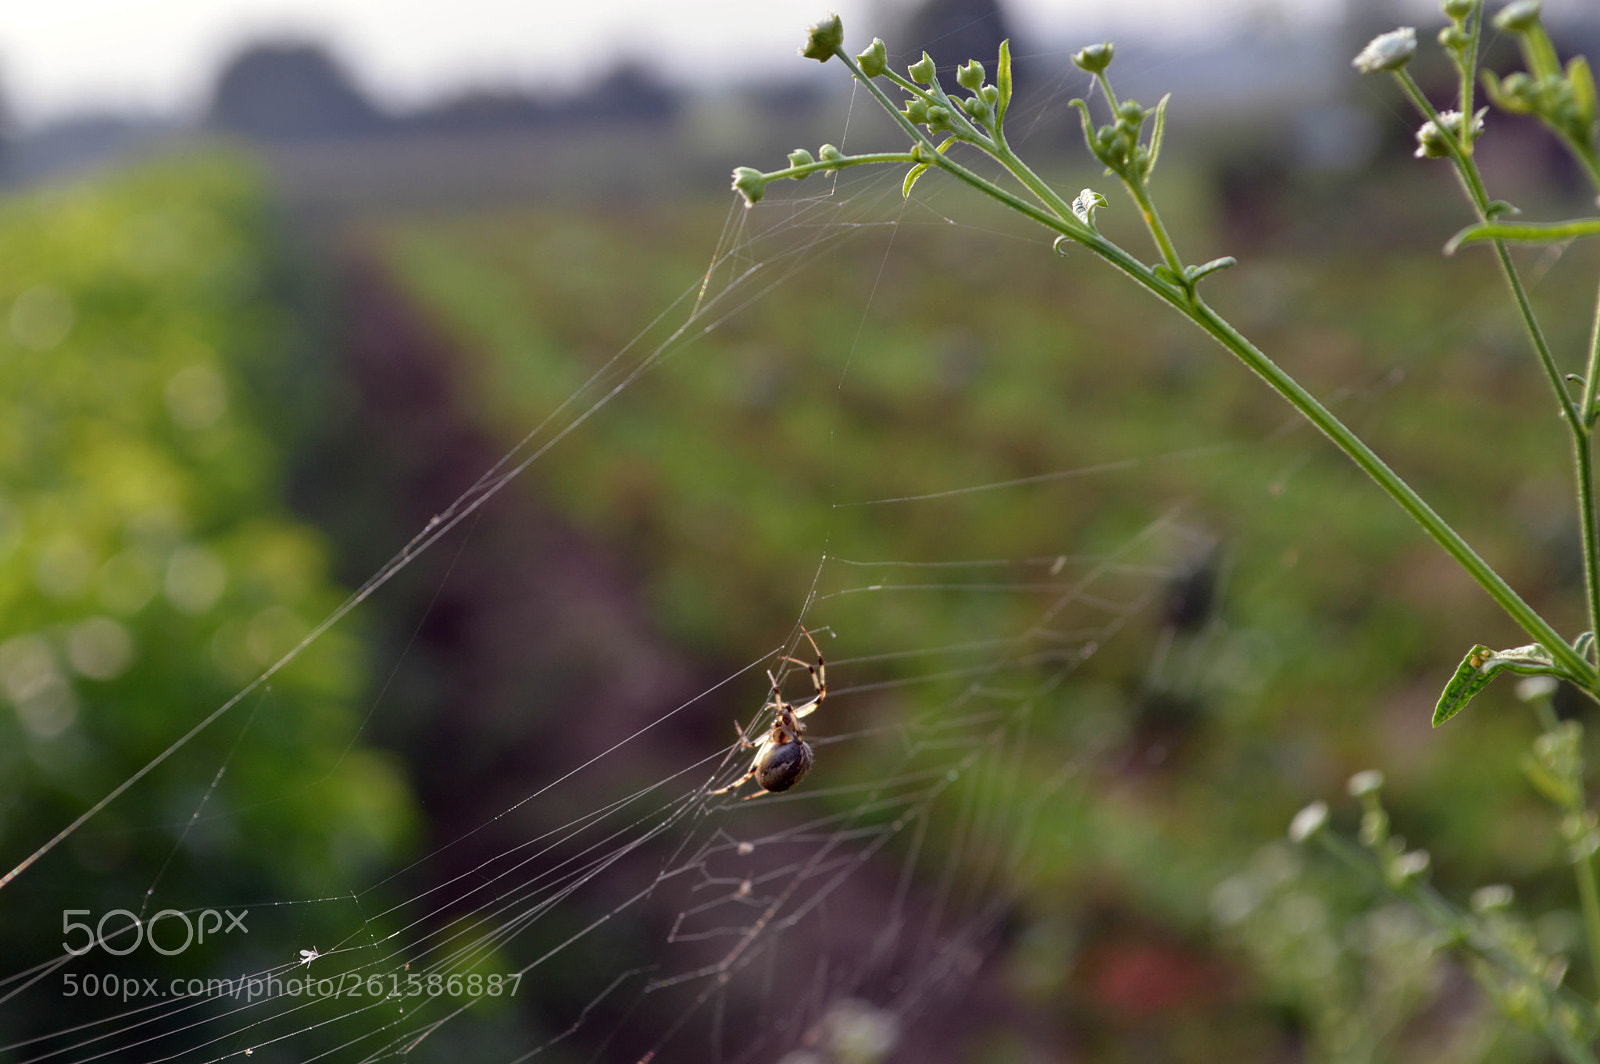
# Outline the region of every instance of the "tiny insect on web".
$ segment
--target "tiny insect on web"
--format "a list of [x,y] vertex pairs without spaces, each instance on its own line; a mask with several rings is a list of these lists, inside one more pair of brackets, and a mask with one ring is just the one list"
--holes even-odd
[[803,626],[799,629],[818,656],[814,666],[790,655],[781,659],[804,667],[808,670],[816,693],[810,701],[795,707],[783,699],[779,682],[769,669],[768,674],[771,690],[766,708],[772,708],[775,715],[770,729],[758,744],[752,743],[740,725],[735,721],[741,748],[754,748],[756,752],[748,771],[734,782],[711,793],[715,795],[734,791],[753,777],[761,790],[745,796],[745,800],[767,793],[783,792],[796,785],[811,767],[814,752],[802,737],[805,728],[800,720],[813,712],[826,698],[827,688],[824,658],[809,631]]

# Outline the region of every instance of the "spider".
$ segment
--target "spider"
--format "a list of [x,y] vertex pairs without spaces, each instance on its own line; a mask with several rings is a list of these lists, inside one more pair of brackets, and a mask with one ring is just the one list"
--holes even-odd
[[749,770],[735,782],[712,793],[720,794],[735,790],[753,777],[762,790],[745,796],[745,800],[767,793],[782,792],[796,785],[810,768],[813,760],[812,748],[801,738],[805,728],[800,720],[814,711],[826,698],[827,690],[824,658],[810,633],[801,625],[801,632],[818,655],[815,667],[790,655],[780,659],[805,667],[809,673],[816,692],[814,699],[797,706],[784,702],[778,680],[768,670],[771,692],[767,706],[776,710],[771,729],[759,744],[753,743],[740,725],[736,722],[741,748],[754,748],[756,752]]

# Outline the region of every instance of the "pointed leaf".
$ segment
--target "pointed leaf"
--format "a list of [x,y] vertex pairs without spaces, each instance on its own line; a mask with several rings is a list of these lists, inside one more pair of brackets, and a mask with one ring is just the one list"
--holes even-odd
[[1225,256],[1197,266],[1186,267],[1185,274],[1190,284],[1195,283],[1209,274],[1229,268],[1237,264],[1237,260],[1231,256]]
[[1532,110],[1532,105],[1527,99],[1505,92],[1501,79],[1493,71],[1485,70],[1480,72],[1480,81],[1485,93],[1496,107],[1509,113],[1526,114]]
[[903,182],[902,193],[903,198],[908,199],[913,188],[922,175],[929,169],[930,164],[920,163],[913,166],[908,172]]
[[[902,192],[903,198],[908,199],[911,191],[917,182],[932,164],[928,163],[918,163],[908,172],[903,183]],[[941,154],[946,153],[948,148],[958,139],[951,135],[938,145],[936,150]]]
[[1566,73],[1573,100],[1580,117],[1581,124],[1587,127],[1595,121],[1597,111],[1596,88],[1588,62],[1583,56],[1574,56],[1568,63]]
[[1556,243],[1600,235],[1600,216],[1548,223],[1517,223],[1497,221],[1478,223],[1461,230],[1445,246],[1445,254],[1451,254],[1465,244],[1494,240],[1524,243]]
[[1502,651],[1492,651],[1484,645],[1473,646],[1442,693],[1434,711],[1432,723],[1436,728],[1458,713],[1503,670],[1525,675],[1545,675],[1564,677],[1548,650],[1538,643]]
[[1011,54],[1008,40],[1003,40],[999,48],[998,67],[996,78],[996,85],[1000,93],[996,106],[996,126],[999,127],[1003,122],[1013,91]]
[[1098,158],[1098,150],[1094,137],[1093,120],[1086,102],[1081,98],[1075,98],[1069,102],[1069,106],[1076,108],[1080,113],[1082,129],[1086,145],[1091,154]]
[[1149,158],[1145,173],[1147,177],[1154,171],[1159,155],[1164,136],[1166,108],[1171,97],[1170,91],[1161,98],[1155,110],[1151,136],[1149,144]]

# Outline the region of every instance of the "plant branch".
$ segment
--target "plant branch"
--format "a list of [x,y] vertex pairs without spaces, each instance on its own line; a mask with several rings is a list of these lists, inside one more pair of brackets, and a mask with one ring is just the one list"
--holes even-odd
[[[834,52],[914,142],[924,147],[918,161],[933,164],[994,199],[1088,248],[1182,313],[1242,361],[1331,440],[1441,546],[1530,637],[1545,646],[1563,672],[1591,692],[1600,687],[1597,671],[1392,469],[1370,447],[1294,379],[1206,304],[1190,287],[1168,281],[1073,215],[1063,199],[1027,168],[1001,141],[988,151],[1047,206],[1042,210],[944,156],[841,47]],[[1555,368],[1518,280],[1514,285],[1547,371]],[[1474,203],[1484,215],[1488,205],[1476,170],[1455,147],[1465,180],[1475,185]],[[1396,73],[1425,113],[1438,119],[1430,104],[1403,70]],[[1571,425],[1577,427],[1576,409],[1562,389],[1562,401]],[[1171,262],[1177,262],[1175,249],[1170,251]],[[1161,250],[1168,257],[1170,243]],[[1181,265],[1173,271],[1182,276]]]

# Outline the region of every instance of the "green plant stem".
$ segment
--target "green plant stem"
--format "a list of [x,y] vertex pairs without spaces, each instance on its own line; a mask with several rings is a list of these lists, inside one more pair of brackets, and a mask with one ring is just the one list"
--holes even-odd
[[[1595,685],[1595,669],[1582,657],[1482,559],[1433,509],[1360,438],[1291,377],[1211,309],[1201,298],[1194,298],[1191,318],[1294,406],[1397,502],[1490,596],[1526,633],[1545,646],[1561,667],[1591,690]],[[1174,303],[1188,314],[1187,305]]]
[[[1564,378],[1550,348],[1504,240],[1491,241],[1501,273],[1513,297],[1525,331],[1567,424],[1574,455],[1574,476],[1581,531],[1585,578],[1585,601],[1589,630],[1600,633],[1600,530],[1596,524],[1591,432],[1594,421],[1592,413],[1596,356],[1591,344],[1590,371],[1585,380],[1583,401],[1575,404],[1569,395]],[[1480,222],[1490,220],[1490,201],[1479,170],[1469,150],[1471,114],[1462,112],[1462,138],[1445,137],[1458,176]],[[1424,117],[1438,125],[1439,115],[1409,72],[1404,68],[1393,72],[1398,83]],[[1589,694],[1600,696],[1591,668],[1580,675],[1590,676]],[[1462,98],[1470,103],[1470,95]]]
[[1471,155],[1473,150],[1470,128],[1470,117],[1473,111],[1477,64],[1480,46],[1483,15],[1483,2],[1479,1],[1467,18],[1470,23],[1469,44],[1459,70],[1460,80],[1458,99],[1460,112],[1469,119],[1463,122],[1460,143],[1464,154]]
[[1595,502],[1592,440],[1588,433],[1574,438],[1573,444],[1581,533],[1583,541],[1583,556],[1587,595],[1589,631],[1600,632],[1600,529],[1597,525]]
[[[1595,508],[1592,441],[1592,420],[1568,396],[1564,380],[1557,366],[1505,243],[1496,239],[1492,244],[1504,278],[1515,300],[1527,334],[1559,400],[1563,418],[1568,427],[1573,453],[1574,478],[1579,516],[1585,579],[1585,600],[1589,631],[1600,633],[1600,530],[1597,526]],[[1600,694],[1595,687],[1590,687],[1591,694]],[[1468,167],[1476,175],[1476,165]]]
[[1047,183],[1037,176],[1025,162],[1011,150],[1001,131],[997,129],[995,135],[995,158],[1041,201],[1052,212],[1064,217],[1074,217],[1069,204]]
[[1573,154],[1585,170],[1591,184],[1595,189],[1600,190],[1600,156],[1592,145],[1580,143],[1564,137],[1570,147]]
[[762,174],[769,181],[789,178],[800,179],[815,173],[831,172],[848,167],[867,164],[883,164],[910,163],[916,161],[910,152],[883,152],[848,156],[835,160],[821,160],[790,167],[783,170]]
[[1123,184],[1135,200],[1141,210],[1143,221],[1157,245],[1168,268],[1178,277],[1184,277],[1183,263],[1161,219],[1147,188],[1142,181],[1124,179]]
[[[1583,429],[1576,409],[1567,393],[1563,377],[1550,350],[1504,242],[1496,238],[1493,242],[1501,268],[1515,300],[1526,331],[1564,416],[1574,431],[1581,433]],[[1475,162],[1456,139],[1446,136],[1442,141],[1449,147],[1455,167],[1479,221],[1487,222],[1490,217],[1490,200]],[[1408,70],[1403,68],[1393,73],[1397,81],[1423,116],[1443,130],[1439,115]],[[1463,139],[1469,139],[1470,115],[1462,115]]]
[[1600,411],[1596,409],[1600,394],[1600,294],[1597,294],[1594,320],[1592,324],[1588,356],[1585,371],[1580,403],[1581,420],[1586,427],[1592,430]]
[[939,153],[927,136],[906,118],[848,54],[838,48],[836,54],[914,142],[924,145],[932,163],[979,191],[1086,247],[1179,311],[1236,356],[1318,428],[1433,538],[1531,638],[1544,645],[1566,674],[1590,692],[1600,687],[1595,669],[1483,559],[1466,543],[1464,539],[1362,440],[1321,403],[1188,288],[1162,279],[1148,266],[1073,216],[1063,199],[1021,163],[1001,142],[994,153],[1003,164],[1014,159],[1018,178],[1050,208],[1036,207]]

